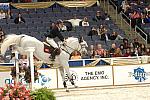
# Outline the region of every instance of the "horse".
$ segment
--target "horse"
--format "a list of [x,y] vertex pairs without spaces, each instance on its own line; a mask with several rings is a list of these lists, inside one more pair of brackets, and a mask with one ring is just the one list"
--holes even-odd
[[[7,36],[6,37],[3,42],[1,46],[1,54],[4,55],[9,46],[14,45],[16,50],[21,54],[26,54],[25,49],[28,47],[34,47],[35,49],[34,53],[33,54],[34,56],[40,60],[41,60],[45,63],[49,64],[53,63],[50,59],[50,54],[45,52],[44,51],[44,46],[43,42],[40,41],[34,37],[33,37],[26,35],[23,34],[19,35],[12,34]],[[64,87],[65,89],[66,87],[66,91],[69,91],[67,87],[67,85],[65,81],[65,70],[68,76],[69,81],[70,79],[71,84],[75,86],[76,87],[77,87],[74,82],[69,71],[69,66],[68,62],[70,57],[70,55],[74,50],[78,50],[78,51],[82,49],[82,48],[78,40],[78,38],[72,37],[68,37],[70,38],[66,39],[66,44],[65,46],[63,45],[58,46],[60,47],[60,54],[56,56],[54,63],[55,64],[56,64],[60,67],[58,67],[60,71]]]

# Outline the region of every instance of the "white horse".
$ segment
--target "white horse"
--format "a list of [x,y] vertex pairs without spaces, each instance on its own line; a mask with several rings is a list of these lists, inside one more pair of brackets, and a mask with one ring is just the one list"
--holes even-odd
[[[50,55],[49,53],[45,53],[44,50],[44,44],[40,41],[33,37],[26,35],[19,35],[11,34],[13,35],[8,35],[4,40],[4,41],[1,46],[1,54],[3,54],[4,55],[7,49],[10,45],[15,45],[17,50],[20,54],[26,54],[25,51],[26,48],[29,47],[35,47],[34,56],[40,60],[41,60],[46,63],[50,64],[52,63],[49,57]],[[81,46],[78,40],[78,38],[70,37],[67,39],[66,40],[66,46],[61,45],[60,47],[61,51],[60,55],[56,56],[56,58],[54,64],[58,63],[57,64],[59,65],[59,69],[63,80],[63,84],[66,89],[67,89],[67,86],[65,81],[65,77],[64,70],[65,70],[71,83],[71,84],[75,86],[74,82],[70,74],[69,70],[69,66],[68,62],[70,57],[70,54],[75,50],[81,50]]]

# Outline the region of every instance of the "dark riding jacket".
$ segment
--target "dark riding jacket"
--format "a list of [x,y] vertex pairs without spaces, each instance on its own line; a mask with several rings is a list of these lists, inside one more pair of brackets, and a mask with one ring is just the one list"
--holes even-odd
[[50,30],[49,34],[45,34],[45,36],[50,38],[54,38],[58,37],[63,43],[64,39],[64,38],[59,29],[56,25],[55,27],[54,27]]

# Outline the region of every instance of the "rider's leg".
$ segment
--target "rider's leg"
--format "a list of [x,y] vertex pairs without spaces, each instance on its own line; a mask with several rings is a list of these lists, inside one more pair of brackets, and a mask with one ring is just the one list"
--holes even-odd
[[55,39],[49,38],[47,36],[46,40],[52,47],[57,48],[58,48],[58,46],[54,40]]
[[52,60],[55,60],[56,53],[57,53],[58,46],[55,41],[51,38],[46,38],[47,42],[53,47],[56,49],[52,52],[51,56]]

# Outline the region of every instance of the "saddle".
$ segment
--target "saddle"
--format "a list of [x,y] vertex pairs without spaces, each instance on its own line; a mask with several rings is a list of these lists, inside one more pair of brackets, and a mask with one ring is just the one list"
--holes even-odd
[[60,52],[60,48],[56,48],[52,47],[49,43],[45,42],[43,42],[44,46],[44,52],[46,53],[53,54],[55,51],[55,55],[59,55],[61,51]]

